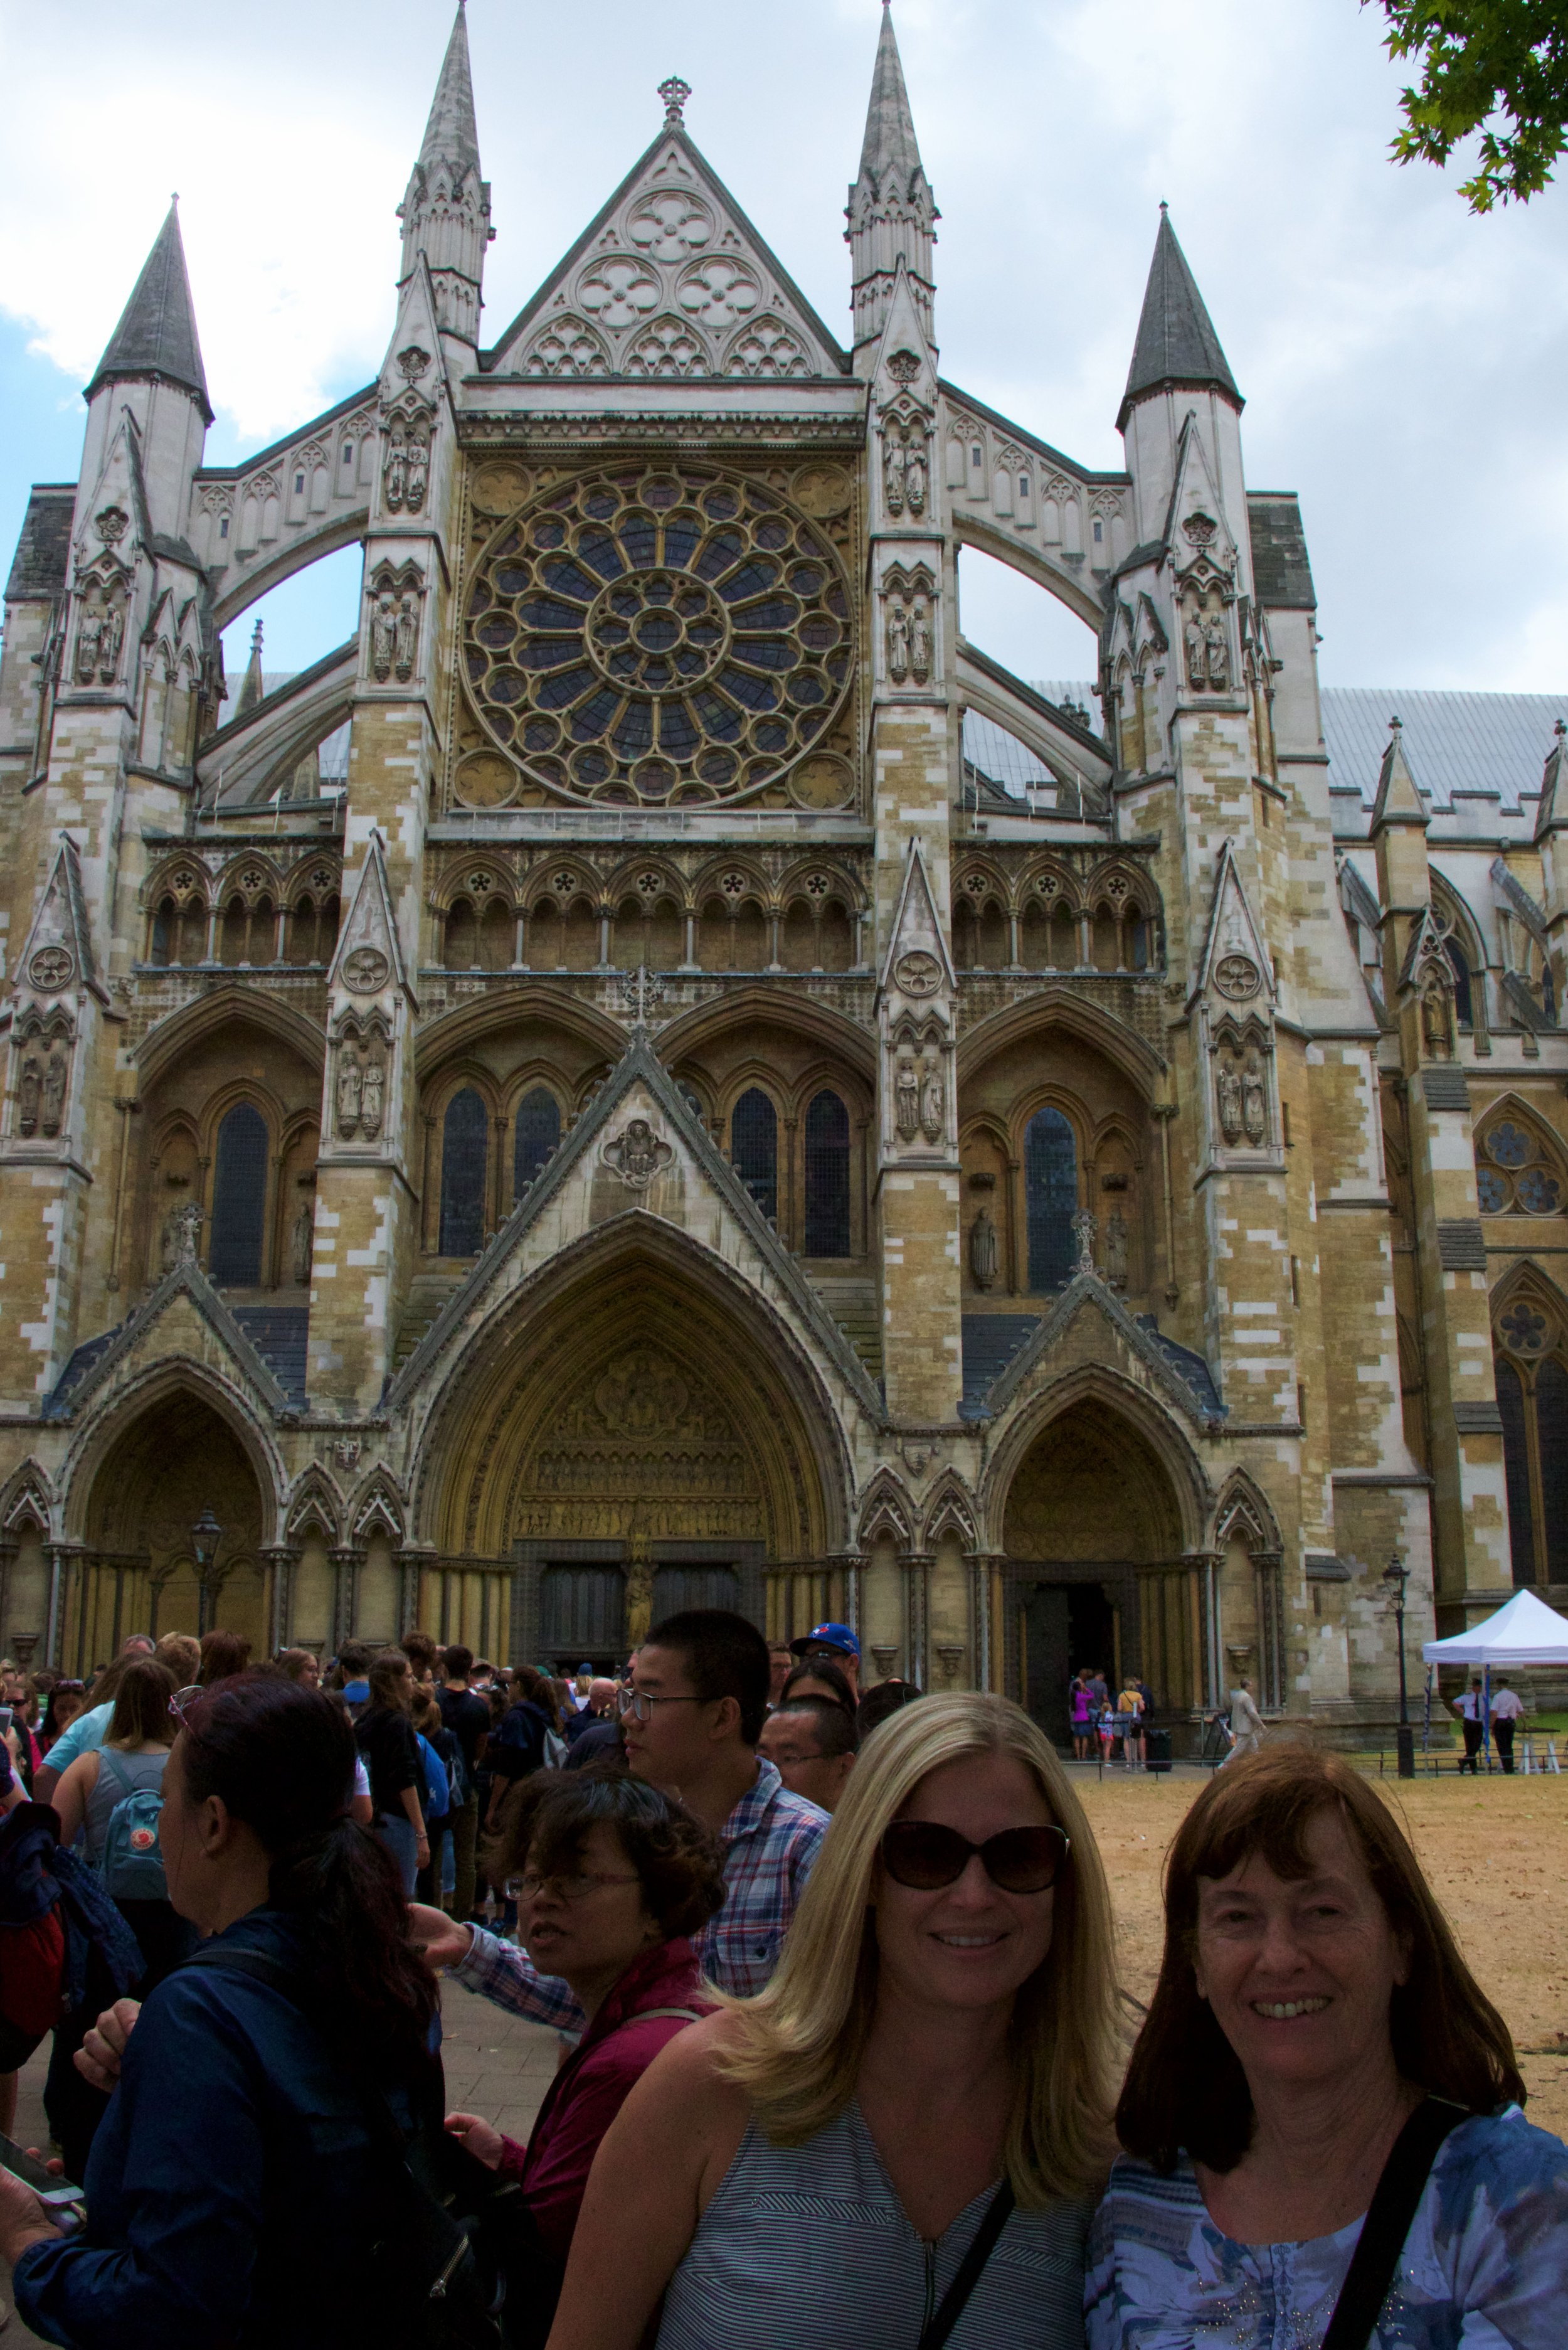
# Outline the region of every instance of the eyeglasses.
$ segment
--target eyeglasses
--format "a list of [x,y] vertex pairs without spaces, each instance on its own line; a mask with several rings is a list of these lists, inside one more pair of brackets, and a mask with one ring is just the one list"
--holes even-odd
[[698,1703],[706,1701],[698,1697],[679,1695],[664,1696],[639,1690],[621,1690],[617,1694],[617,1710],[623,1718],[629,1715],[640,1723],[649,1722],[654,1706],[674,1703]]
[[202,1685],[190,1685],[176,1691],[169,1700],[169,1711],[184,1729],[190,1727],[189,1717],[197,1701],[204,1698],[208,1692]]
[[1010,1895],[1033,1894],[1052,1887],[1070,1852],[1070,1838],[1056,1825],[1028,1826],[1000,1832],[978,1845],[946,1825],[912,1820],[895,1821],[884,1834],[880,1848],[884,1866],[894,1882],[911,1889],[932,1891],[955,1884],[977,1852],[992,1884]]
[[618,1874],[582,1872],[568,1876],[554,1874],[543,1875],[528,1872],[514,1881],[517,1896],[530,1900],[547,1889],[570,1904],[576,1904],[603,1887],[639,1883],[636,1874]]
[[85,1694],[85,1683],[79,1679],[60,1679],[53,1684],[51,1694],[56,1696]]

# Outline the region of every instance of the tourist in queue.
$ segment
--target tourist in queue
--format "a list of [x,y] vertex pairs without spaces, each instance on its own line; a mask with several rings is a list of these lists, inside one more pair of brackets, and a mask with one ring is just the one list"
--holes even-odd
[[[40,1770],[47,1764],[47,1759],[66,1731],[86,1709],[86,1685],[78,1679],[63,1678],[54,1681],[47,1693],[39,1735]],[[47,1795],[38,1792],[36,1771],[35,1800],[46,1801]]]
[[569,1985],[587,2022],[583,2035],[551,2081],[525,2147],[476,2116],[453,2111],[445,2125],[480,2160],[517,2180],[537,2239],[524,2293],[508,2295],[508,2341],[514,2350],[546,2337],[587,2181],[598,2145],[630,2090],[663,2046],[708,2007],[691,1940],[724,1901],[722,1855],[717,1840],[677,1802],[617,1767],[602,1765],[577,1774],[540,1773],[531,1780],[507,1862],[519,1878],[519,1939],[536,1967]]
[[595,1678],[591,1682],[589,1706],[568,1730],[569,1752],[564,1768],[575,1772],[613,1760],[625,1761],[625,1750],[621,1736],[617,1682],[607,1678]]
[[1074,1677],[1069,1689],[1068,1710],[1075,1761],[1085,1762],[1090,1759],[1091,1721],[1091,1700],[1086,1669],[1081,1669]]
[[[1355,2294],[1355,2322],[1343,2339],[1447,2349],[1484,2343],[1512,2350],[1561,2350],[1568,2262],[1568,2150],[1519,2111],[1524,2093],[1507,2025],[1476,1983],[1403,1833],[1370,1784],[1343,1758],[1297,1741],[1281,1742],[1214,1774],[1179,1829],[1166,1865],[1166,1939],[1161,1973],[1128,2070],[1116,2120],[1124,2148],[1096,2224],[1087,2311],[1090,2350],[1223,2340],[1230,2350],[1275,2350],[1287,2318],[1293,2341],[1320,2344],[1342,2291]],[[1407,2199],[1396,2223],[1370,2225],[1363,2275],[1346,2287],[1370,2206],[1402,2174]]]
[[78,1755],[97,1750],[108,1731],[119,1686],[132,1659],[121,1656],[99,1675],[93,1688],[84,1692],[84,1701],[78,1712],[52,1742],[35,1779],[34,1800],[49,1804],[59,1780]]
[[200,1665],[197,1676],[197,1684],[206,1688],[220,1679],[230,1678],[246,1669],[250,1660],[251,1642],[246,1637],[218,1627],[201,1637],[200,1644]]
[[859,1701],[856,1711],[856,1725],[860,1742],[863,1746],[874,1731],[902,1708],[921,1699],[923,1693],[918,1683],[895,1676],[873,1686]]
[[792,1648],[786,1641],[779,1640],[769,1643],[770,1681],[768,1702],[770,1710],[781,1701],[784,1686],[794,1666],[795,1660]]
[[428,1867],[431,1856],[421,1798],[425,1783],[424,1767],[411,1718],[413,1682],[410,1661],[400,1648],[388,1648],[372,1657],[367,1673],[369,1701],[353,1726],[355,1740],[369,1773],[376,1834],[395,1858],[405,1898],[411,1900],[420,1869]]
[[[724,1846],[725,1906],[694,1939],[705,1978],[721,1989],[745,1997],[767,1982],[828,1822],[819,1808],[785,1791],[776,1767],[756,1755],[769,1685],[768,1650],[762,1633],[731,1610],[691,1610],[657,1624],[633,1660],[631,1680],[618,1700],[628,1761],[633,1774],[678,1797]],[[459,1924],[425,1907],[412,1911],[414,1939],[465,1989],[476,1991],[519,2015],[567,2032],[582,2029],[581,2009],[566,1983],[544,1974],[522,1950],[485,1931]]]
[[88,2039],[101,2085],[123,2072],[87,2168],[87,2227],[65,2238],[30,2188],[0,2171],[0,2256],[14,2262],[16,2304],[36,2334],[85,2350],[172,2350],[172,2345],[221,2344],[245,2350],[337,2350],[346,2343],[398,2338],[374,2298],[382,2263],[372,2253],[384,2227],[386,2155],[366,2103],[369,2083],[403,2130],[440,2091],[440,2069],[429,2053],[438,1989],[404,1939],[405,1915],[390,1856],[343,1814],[354,1758],[353,1732],[340,1706],[274,1673],[254,1673],[182,1699],[182,1724],[164,1775],[161,1839],[172,1902],[203,1939],[195,1957],[160,1985],[140,2011],[123,2002]]
[[843,1674],[850,1688],[852,1703],[858,1702],[861,1652],[857,1636],[846,1625],[826,1621],[790,1644],[792,1652],[802,1663],[831,1665]]
[[[1081,1810],[1050,1743],[1023,1711],[999,1696],[964,1692],[929,1699],[880,1728],[853,1773],[772,1982],[677,2038],[630,2095],[595,2163],[568,2267],[553,2350],[636,2350],[662,2300],[659,2350],[727,2350],[737,2342],[854,2342],[860,2350],[907,2350],[950,2318],[954,2345],[1023,2343],[1033,2350],[1082,2350],[1084,2243],[1108,2161],[1116,2020],[1112,1924],[1105,1876]],[[833,2304],[814,2324],[805,2312],[826,2290]]]
[[831,1814],[836,1810],[856,1762],[859,1741],[853,1715],[837,1704],[816,1697],[790,1700],[768,1714],[758,1742],[759,1756],[777,1766],[785,1788]]
[[813,1700],[838,1705],[853,1721],[859,1700],[847,1677],[835,1663],[819,1659],[801,1661],[784,1682],[779,1701],[781,1707],[800,1701]]
[[278,1667],[290,1680],[307,1690],[315,1690],[320,1686],[320,1669],[318,1660],[311,1650],[301,1648],[287,1648],[280,1650],[275,1660]]
[[475,1848],[480,1812],[479,1768],[491,1725],[488,1703],[471,1689],[471,1676],[474,1662],[471,1648],[461,1643],[452,1643],[445,1649],[441,1678],[436,1692],[443,1723],[457,1742],[462,1763],[464,1794],[451,1814],[454,1871],[452,1913],[462,1919],[475,1916],[476,1882]]

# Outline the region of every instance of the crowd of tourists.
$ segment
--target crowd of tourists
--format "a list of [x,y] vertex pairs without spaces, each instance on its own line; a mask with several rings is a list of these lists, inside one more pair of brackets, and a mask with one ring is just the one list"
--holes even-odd
[[[622,1673],[496,1666],[414,1631],[395,1647],[288,1651],[258,1665],[232,1634],[136,1639],[85,1689],[11,1674],[0,1862],[0,2060],[13,2112],[16,2069],[52,2031],[46,2147],[34,2182],[0,2168],[0,2242],[21,2314],[40,2338],[88,2350],[310,2350],[349,2342],[386,2350],[719,2350],[746,2338],[907,2350],[1006,2342],[1053,2350],[1558,2349],[1568,2253],[1568,2150],[1530,2122],[1509,2029],[1471,1975],[1394,1814],[1346,1762],[1297,1740],[1240,1754],[1197,1794],[1167,1860],[1164,1958],[1147,2012],[1121,1993],[1106,1872],[1072,1783],[1043,1730],[1002,1697],[861,1683],[859,1642],[839,1623],[774,1648],[738,1615],[698,1609],[657,1623]],[[525,2143],[443,2097],[441,1978],[561,2035],[562,2058]]]

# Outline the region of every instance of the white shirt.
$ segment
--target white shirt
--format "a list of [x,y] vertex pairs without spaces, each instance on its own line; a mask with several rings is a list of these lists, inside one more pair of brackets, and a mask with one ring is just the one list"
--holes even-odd
[[1453,1701],[1454,1710],[1463,1720],[1477,1721],[1481,1718],[1481,1692],[1478,1690],[1467,1690]]
[[1490,1709],[1493,1718],[1512,1719],[1521,1716],[1524,1711],[1521,1700],[1516,1691],[1510,1688],[1503,1688],[1492,1693]]

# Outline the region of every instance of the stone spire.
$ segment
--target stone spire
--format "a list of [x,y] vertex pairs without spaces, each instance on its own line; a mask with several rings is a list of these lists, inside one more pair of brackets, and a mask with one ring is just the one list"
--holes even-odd
[[158,380],[182,387],[195,396],[206,424],[213,421],[179,223],[176,199],[170,209],[129,301],[84,396],[90,401],[102,384],[119,380]]
[[247,666],[237,702],[235,715],[244,716],[258,704],[265,696],[265,681],[263,667],[263,622],[258,619],[254,625]]
[[921,162],[890,11],[885,3],[858,176],[849,192],[846,240],[851,245],[853,339],[857,352],[876,344],[886,325],[898,259],[906,263],[921,322],[928,337],[933,337],[935,223],[940,216]]
[[399,216],[403,221],[402,284],[407,282],[422,253],[431,269],[440,328],[471,343],[477,342],[484,250],[494,233],[490,224],[490,186],[481,174],[464,6],[460,2],[421,149]]
[[1171,388],[1216,390],[1239,411],[1243,404],[1212,323],[1162,203],[1160,222],[1129,374],[1116,425],[1123,431],[1134,403],[1150,392]]

